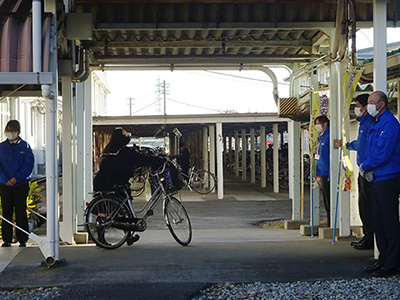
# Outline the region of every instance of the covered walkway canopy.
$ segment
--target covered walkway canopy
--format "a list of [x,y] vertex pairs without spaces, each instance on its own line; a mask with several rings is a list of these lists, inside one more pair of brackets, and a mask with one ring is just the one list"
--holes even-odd
[[[40,0],[0,1],[0,20],[1,41],[0,64],[0,97],[14,97],[39,94],[46,98],[46,165],[48,212],[48,249],[44,255],[58,260],[58,203],[56,162],[57,136],[57,96],[61,95],[63,99],[63,176],[64,220],[61,225],[61,236],[65,240],[73,243],[73,236],[77,231],[77,224],[82,224],[82,216],[85,203],[90,197],[92,171],[91,164],[91,144],[92,122],[90,97],[92,92],[88,79],[92,70],[189,69],[205,70],[210,69],[260,69],[277,82],[268,66],[275,65],[285,65],[293,70],[291,78],[291,97],[298,97],[301,91],[299,77],[306,73],[309,78],[309,87],[319,88],[321,82],[317,68],[321,65],[326,65],[330,73],[331,100],[329,105],[331,116],[331,140],[340,138],[341,121],[339,107],[343,101],[341,78],[344,71],[351,61],[347,54],[349,40],[357,28],[374,27],[374,81],[376,89],[386,90],[386,27],[398,27],[400,18],[400,0],[308,0],[304,1],[282,0]],[[298,122],[290,121],[288,127],[291,144],[289,151],[290,173],[290,196],[293,200],[293,219],[299,219],[300,127]],[[349,235],[348,207],[342,206],[341,212],[340,235]],[[331,173],[333,178],[338,172],[338,149],[331,148]],[[280,98],[276,84],[272,92],[275,98]],[[222,134],[222,127],[217,125],[216,134]],[[216,153],[222,152],[219,143],[216,148]],[[332,184],[331,191],[333,200],[335,190]],[[320,222],[318,217],[311,222]],[[336,207],[332,204],[332,214]],[[357,53],[353,47],[353,56]]]

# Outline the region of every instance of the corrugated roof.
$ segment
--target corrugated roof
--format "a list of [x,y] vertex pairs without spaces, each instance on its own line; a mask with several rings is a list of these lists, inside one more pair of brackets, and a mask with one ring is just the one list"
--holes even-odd
[[[32,17],[29,15],[13,15],[1,17],[0,20],[2,24],[1,28],[0,57],[0,72],[33,72],[32,53]],[[42,44],[43,64],[41,69],[45,72],[49,72],[50,36],[50,21],[51,16],[47,15],[43,19],[42,30],[43,35]]]
[[[93,17],[92,41],[80,41],[90,52],[90,64],[92,68],[104,68],[108,65],[152,66],[175,69],[193,66],[204,69],[211,65],[226,66],[273,64],[281,64],[306,63],[314,60],[329,52],[329,39],[325,31],[335,27],[337,0],[306,0],[300,1],[286,0],[116,0],[56,0],[57,8],[58,58],[71,61],[75,59],[72,43],[66,39],[66,14],[71,7],[75,13],[90,13]],[[20,0],[18,1],[0,1],[0,30],[1,34],[0,55],[0,71],[24,71],[32,69],[30,37],[32,0]],[[373,18],[373,0],[356,0],[356,21],[363,26],[371,25]],[[388,20],[389,24],[396,25],[400,17],[400,0],[393,0],[387,2]],[[43,45],[44,60],[43,71],[48,70],[48,15],[43,22],[45,34]]]

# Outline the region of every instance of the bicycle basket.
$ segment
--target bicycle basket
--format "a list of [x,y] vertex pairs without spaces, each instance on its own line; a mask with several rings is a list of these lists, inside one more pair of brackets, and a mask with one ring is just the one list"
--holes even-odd
[[[172,166],[168,166],[170,167],[165,168],[164,172],[160,175],[160,180],[162,183],[167,192],[170,192],[179,190],[183,187],[183,183],[179,178],[178,176],[179,172]],[[159,184],[158,180],[156,176],[150,176],[150,183],[153,191],[158,188]]]

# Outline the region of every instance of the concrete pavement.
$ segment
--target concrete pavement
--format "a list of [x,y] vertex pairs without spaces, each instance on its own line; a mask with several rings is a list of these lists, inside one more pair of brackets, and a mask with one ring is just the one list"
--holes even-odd
[[[226,187],[227,195],[224,200],[215,200],[216,195],[199,196],[183,191],[182,197],[192,221],[193,233],[192,243],[184,248],[175,242],[163,224],[161,209],[155,211],[155,215],[149,218],[148,230],[140,234],[142,238],[131,247],[125,245],[115,250],[105,250],[92,245],[60,246],[60,258],[67,260],[64,265],[49,269],[40,265],[43,257],[38,247],[33,245],[22,249],[16,246],[9,248],[0,248],[0,261],[7,255],[12,258],[0,276],[0,288],[33,287],[58,287],[63,299],[187,299],[191,299],[201,289],[211,284],[221,282],[263,282],[353,278],[359,278],[367,276],[361,269],[372,262],[373,251],[358,251],[349,246],[348,242],[340,241],[332,245],[332,241],[300,236],[298,230],[286,230],[278,228],[259,228],[256,223],[263,220],[289,219],[291,214],[291,203],[285,194],[276,195],[260,190],[251,185],[233,182]],[[265,200],[257,198],[264,193]],[[142,205],[139,200],[135,205]]]

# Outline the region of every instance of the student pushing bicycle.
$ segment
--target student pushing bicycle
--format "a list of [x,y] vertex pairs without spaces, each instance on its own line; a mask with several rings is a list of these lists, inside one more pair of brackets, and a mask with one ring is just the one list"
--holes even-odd
[[[174,167],[169,165],[166,159],[157,156],[147,155],[139,153],[132,147],[127,146],[130,141],[130,133],[119,127],[112,133],[110,141],[105,148],[101,157],[100,167],[94,178],[94,196],[86,210],[86,226],[90,236],[98,246],[108,249],[115,249],[125,243],[131,245],[139,239],[135,231],[144,231],[146,227],[146,218],[153,214],[153,209],[160,200],[164,199],[164,218],[171,233],[177,242],[183,245],[189,244],[191,239],[191,227],[189,218],[184,208],[179,200],[172,196],[172,192],[180,188],[173,185],[169,170]],[[141,210],[136,213],[132,205],[132,197],[129,182],[134,170],[139,167],[148,167],[152,170],[151,179],[153,194],[151,198]]]

